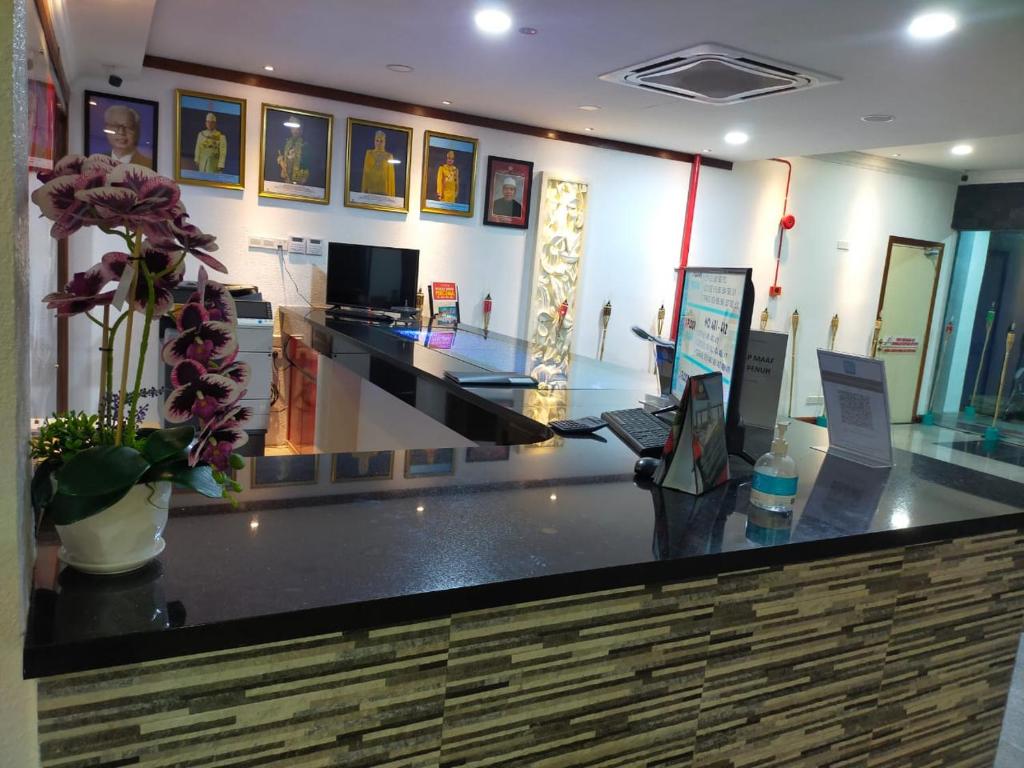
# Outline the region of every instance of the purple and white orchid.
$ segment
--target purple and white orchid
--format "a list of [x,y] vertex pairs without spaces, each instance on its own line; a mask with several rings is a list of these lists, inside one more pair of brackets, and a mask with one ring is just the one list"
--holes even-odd
[[[56,162],[53,169],[37,174],[42,185],[31,194],[43,217],[52,220],[51,236],[63,239],[84,227],[95,227],[122,240],[123,248],[106,253],[98,264],[75,274],[62,290],[47,295],[43,301],[61,317],[86,314],[103,328],[100,403],[115,403],[114,408],[100,408],[100,433],[109,444],[135,446],[143,371],[153,318],[169,313],[174,305],[173,290],[183,279],[189,255],[200,262],[198,289],[175,317],[179,333],[163,349],[162,359],[173,366],[173,389],[166,402],[166,420],[176,423],[192,420],[197,424],[196,438],[190,449],[189,464],[206,463],[225,473],[233,449],[246,441],[243,426],[250,412],[236,405],[248,387],[249,366],[237,360],[236,310],[228,289],[207,279],[206,267],[225,273],[226,267],[210,253],[217,250],[216,238],[190,223],[177,183],[145,167],[117,162],[107,155],[91,156],[69,155]],[[144,317],[133,386],[127,388],[125,376],[116,392],[113,380],[113,346],[124,324],[122,370],[130,371],[132,325],[137,313]],[[113,303],[123,295],[128,303],[123,311]],[[90,313],[102,310],[101,320]]]

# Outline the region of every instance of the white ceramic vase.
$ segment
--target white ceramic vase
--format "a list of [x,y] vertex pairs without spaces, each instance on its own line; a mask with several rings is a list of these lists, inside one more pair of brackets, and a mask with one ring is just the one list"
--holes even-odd
[[135,485],[124,498],[101,512],[69,525],[55,525],[62,543],[60,557],[64,562],[81,571],[98,574],[123,573],[141,567],[159,555],[166,545],[161,535],[166,525],[172,485],[168,480],[155,483]]

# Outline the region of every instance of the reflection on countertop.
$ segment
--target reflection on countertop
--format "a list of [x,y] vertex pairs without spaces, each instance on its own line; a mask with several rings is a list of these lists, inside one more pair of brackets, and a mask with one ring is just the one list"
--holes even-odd
[[630,474],[635,457],[615,438],[563,439],[538,445],[449,447],[370,453],[259,458],[239,478],[247,486],[238,509],[204,506],[198,498],[177,492],[159,567],[124,576],[90,580],[60,569],[55,542],[41,542],[26,655],[28,674],[38,675],[426,617],[464,609],[736,569],[807,556],[807,545],[819,556],[853,547],[869,549],[1020,524],[1021,485],[933,459],[896,451],[896,466],[885,472],[863,470],[811,447],[824,442],[824,430],[797,422],[790,431],[791,451],[800,469],[799,493],[791,516],[766,513],[749,505],[749,466],[734,459],[732,481],[701,498],[635,484]]

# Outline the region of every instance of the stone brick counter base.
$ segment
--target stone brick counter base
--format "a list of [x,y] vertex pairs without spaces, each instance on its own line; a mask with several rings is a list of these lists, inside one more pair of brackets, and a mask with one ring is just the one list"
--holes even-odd
[[529,766],[763,768],[829,765],[853,768],[992,766],[1024,615],[1024,532],[1011,531],[805,563],[757,569],[684,582],[640,586],[458,614],[420,623],[351,632],[40,679],[39,724],[43,764],[46,768],[318,766]]

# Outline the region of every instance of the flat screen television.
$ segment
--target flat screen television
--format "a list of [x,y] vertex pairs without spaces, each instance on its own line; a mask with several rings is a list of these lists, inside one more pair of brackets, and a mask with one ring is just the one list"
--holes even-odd
[[328,304],[338,307],[352,307],[385,310],[403,306],[414,307],[417,294],[419,250],[388,247],[330,242],[328,248],[326,299]]

